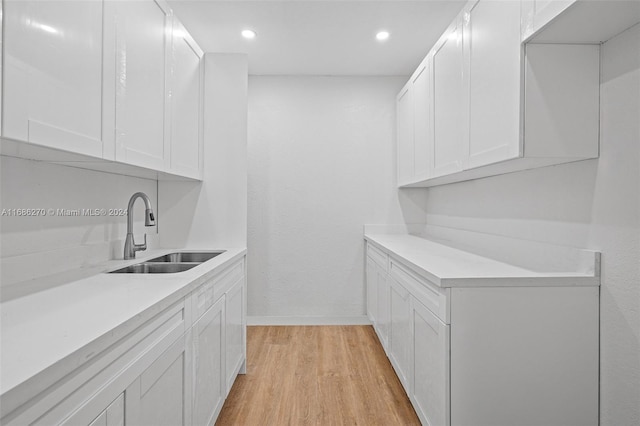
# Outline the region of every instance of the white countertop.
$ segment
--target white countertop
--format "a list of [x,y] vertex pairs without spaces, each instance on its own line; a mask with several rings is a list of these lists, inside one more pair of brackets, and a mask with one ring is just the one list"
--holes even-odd
[[395,258],[436,285],[442,287],[515,286],[598,286],[600,281],[599,277],[594,274],[579,271],[557,272],[536,271],[454,248],[436,240],[432,240],[407,234],[381,234],[365,233],[365,239]]
[[[29,381],[37,380],[45,384],[62,377],[154,316],[189,293],[231,262],[246,254],[246,248],[228,249],[225,252],[204,263],[184,272],[167,274],[108,274],[103,272],[144,261],[167,253],[186,250],[157,250],[138,254],[139,259],[109,261],[84,271],[71,271],[65,274],[57,274],[53,279],[60,281],[68,277],[67,283],[1,303],[0,394],[4,395]],[[40,387],[32,383],[30,388]],[[216,247],[211,250],[225,249]]]

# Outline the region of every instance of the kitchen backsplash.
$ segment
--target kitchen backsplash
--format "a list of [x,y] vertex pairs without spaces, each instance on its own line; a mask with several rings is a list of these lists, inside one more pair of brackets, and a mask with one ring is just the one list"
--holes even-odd
[[[2,270],[0,282],[2,286],[111,259],[122,258],[127,219],[126,210],[128,201],[132,194],[138,191],[146,193],[151,199],[154,210],[157,215],[157,181],[99,172],[54,164],[1,156],[0,235]],[[134,219],[134,234],[137,242],[142,242],[143,234],[147,233],[149,248],[157,247],[157,237],[158,227],[145,228],[143,221],[143,202],[136,201]],[[158,224],[162,223],[162,217],[157,217]],[[32,265],[25,269],[24,264]]]

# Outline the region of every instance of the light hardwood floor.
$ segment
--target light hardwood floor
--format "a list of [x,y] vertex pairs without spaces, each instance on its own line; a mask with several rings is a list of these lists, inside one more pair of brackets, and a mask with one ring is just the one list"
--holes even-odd
[[253,326],[247,328],[247,374],[238,376],[215,425],[277,426],[284,425],[420,425],[420,423],[371,326]]

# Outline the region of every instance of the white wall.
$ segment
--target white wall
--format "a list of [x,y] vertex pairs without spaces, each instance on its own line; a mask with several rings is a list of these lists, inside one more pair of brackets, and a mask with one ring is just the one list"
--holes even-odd
[[[407,77],[303,77],[251,76],[249,80],[249,161],[248,316],[262,317],[263,322],[317,322],[360,320],[365,316],[365,301],[363,243],[363,224],[424,223],[424,190],[398,193],[395,187],[395,97]],[[319,317],[305,321],[300,317]]]
[[640,100],[640,24],[603,44],[601,87],[601,150],[600,159],[432,188],[428,190],[427,223],[593,249],[602,251],[601,324],[601,425],[640,425]]
[[160,231],[160,242],[162,247],[173,248],[213,249],[229,247],[247,247],[247,89],[248,67],[247,55],[241,54],[220,54],[206,53],[205,58],[204,112],[204,170],[202,183],[184,182],[159,182],[160,211],[164,218]]
[[[130,196],[137,191],[145,192],[150,198],[157,214],[157,181],[142,179],[34,161],[2,156],[0,166],[1,183],[0,209],[19,209],[34,208],[41,209],[126,209]],[[15,256],[34,255],[33,259],[50,259],[55,255],[55,270],[50,264],[40,272],[48,274],[74,268],[84,263],[123,257],[124,240],[126,235],[126,216],[62,216],[49,214],[45,216],[23,217],[5,214],[0,217],[0,257],[5,261]],[[152,249],[157,241],[157,227],[144,227],[144,209],[142,201],[138,200],[135,206],[136,210],[134,227],[136,242],[141,243],[144,232],[149,233],[148,244]],[[41,275],[37,270],[43,263],[34,261],[25,278]],[[9,266],[2,273],[2,284],[13,283],[17,277],[4,275],[10,273]],[[158,225],[162,224],[162,215],[157,215]],[[64,251],[64,255],[56,256]]]

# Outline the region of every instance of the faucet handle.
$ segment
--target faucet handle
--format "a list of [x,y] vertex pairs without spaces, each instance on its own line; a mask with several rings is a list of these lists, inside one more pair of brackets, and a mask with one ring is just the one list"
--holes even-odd
[[145,232],[144,237],[144,243],[142,244],[134,244],[134,251],[143,251],[147,249],[147,236]]

